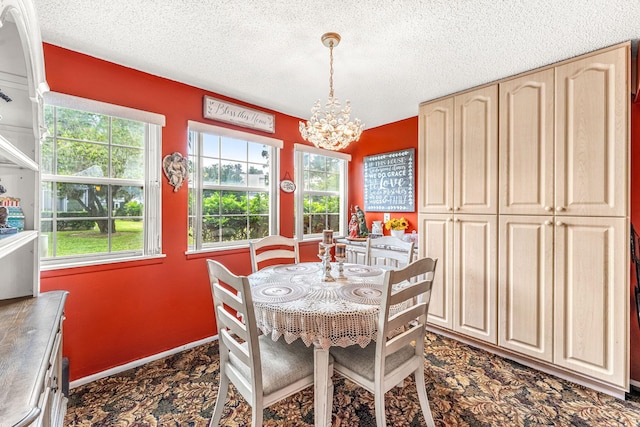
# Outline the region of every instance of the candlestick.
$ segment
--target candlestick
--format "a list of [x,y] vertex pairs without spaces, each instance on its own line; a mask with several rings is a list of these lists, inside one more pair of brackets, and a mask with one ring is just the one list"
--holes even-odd
[[323,243],[327,245],[333,244],[333,230],[323,230]]
[[344,270],[343,265],[346,259],[344,256],[337,256],[337,254],[335,258],[338,263],[338,280],[345,280],[346,278],[344,274]]
[[341,257],[345,257],[346,251],[346,244],[342,243],[337,243],[336,246],[336,258]]
[[334,245],[333,243],[327,244],[321,242],[320,247],[324,250],[324,254],[319,254],[318,256],[322,261],[322,281],[327,282],[334,282],[335,280],[331,274],[331,262],[330,264],[331,256],[331,249]]

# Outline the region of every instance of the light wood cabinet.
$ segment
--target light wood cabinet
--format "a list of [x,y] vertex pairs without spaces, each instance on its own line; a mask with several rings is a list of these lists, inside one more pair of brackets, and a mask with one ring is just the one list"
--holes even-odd
[[454,323],[453,330],[471,337],[497,345],[497,219],[495,215],[455,215],[453,222],[453,267],[454,289],[453,295],[454,305]]
[[550,215],[554,208],[554,69],[548,69],[543,71],[516,78],[500,83],[499,136],[500,167],[499,182],[500,214]]
[[451,330],[453,329],[453,293],[455,289],[453,275],[453,219],[451,214],[418,214],[419,240],[419,257],[430,257],[438,260],[431,292],[428,315],[428,323],[434,325]]
[[556,172],[555,209],[557,215],[578,216],[582,215],[619,217],[628,216],[628,153],[629,103],[628,66],[629,47],[621,47],[573,61],[556,68],[556,133],[555,137],[556,153],[555,164]]
[[497,329],[495,309],[496,302],[497,234],[496,219],[497,209],[498,85],[480,89],[420,106],[419,191],[420,255],[439,259],[430,305],[429,322],[495,344],[497,337]]
[[549,362],[553,361],[553,287],[554,225],[552,216],[531,216],[499,215],[499,283],[498,288],[499,346]]
[[424,251],[424,255],[438,260],[429,307],[428,322],[435,325],[493,344],[497,344],[497,314],[495,310],[497,295],[497,262],[497,227],[496,216],[488,215],[419,214],[420,238],[420,251]]
[[419,213],[480,213],[493,214],[497,213],[497,173],[498,121],[497,110],[497,85],[474,91],[420,106],[419,119],[419,180],[418,193]]
[[11,101],[0,100],[0,182],[7,191],[2,196],[18,199],[24,216],[24,228],[13,234],[0,234],[0,269],[2,276],[0,283],[0,300],[24,296],[39,295],[39,192],[40,188],[39,143],[43,120],[42,95],[48,88],[44,78],[44,65],[39,26],[32,3],[28,0],[6,0],[0,3],[0,89]]
[[[622,47],[588,56],[542,71],[500,83],[500,139],[501,169],[499,310],[500,314],[500,346],[605,381],[617,387],[627,388],[625,323],[626,265],[622,260],[627,259],[626,237],[628,204],[628,157],[626,71],[628,48]],[[538,215],[519,217],[511,214]]]
[[555,234],[555,270],[554,293],[556,300],[554,306],[555,330],[553,363],[624,388],[628,387],[628,315],[629,309],[628,290],[628,255],[626,218],[576,217],[556,217]]
[[[621,397],[628,388],[628,309],[629,151],[628,42],[464,93],[419,106],[419,210],[420,256],[443,258],[438,266],[428,323],[479,343],[497,344],[487,346],[519,360]],[[490,93],[498,88],[499,163],[489,159],[485,135],[492,129],[479,106],[490,112]],[[491,286],[492,262],[498,262],[496,286]],[[489,187],[499,184],[495,207]],[[500,174],[496,180],[485,168],[489,165]],[[466,222],[467,211],[474,221]]]

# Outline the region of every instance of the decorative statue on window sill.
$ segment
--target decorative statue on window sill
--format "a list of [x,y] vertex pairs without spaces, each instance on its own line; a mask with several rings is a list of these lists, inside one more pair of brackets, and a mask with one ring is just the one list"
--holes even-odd
[[358,222],[359,228],[358,233],[358,237],[368,237],[369,234],[369,230],[366,224],[366,221],[365,214],[360,208],[357,204],[355,207],[355,211]]
[[359,224],[356,213],[354,211],[351,215],[351,219],[349,223],[349,237],[352,238],[358,238],[359,236]]

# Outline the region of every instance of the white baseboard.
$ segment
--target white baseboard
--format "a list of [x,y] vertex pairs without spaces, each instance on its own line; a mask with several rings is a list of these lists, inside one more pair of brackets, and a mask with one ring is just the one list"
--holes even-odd
[[180,352],[186,350],[217,340],[219,336],[215,335],[210,337],[183,345],[175,348],[140,359],[94,374],[69,382],[70,389],[95,381],[99,379],[123,372],[127,370],[135,368],[156,360],[179,353]]

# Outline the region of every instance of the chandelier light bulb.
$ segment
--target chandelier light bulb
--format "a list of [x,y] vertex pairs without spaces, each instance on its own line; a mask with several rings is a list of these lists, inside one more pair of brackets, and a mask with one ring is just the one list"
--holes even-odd
[[325,33],[321,39],[324,45],[330,48],[330,89],[329,96],[322,110],[320,100],[316,101],[311,110],[312,114],[310,119],[306,123],[301,121],[299,125],[301,136],[306,140],[313,143],[316,147],[335,151],[343,149],[353,142],[358,141],[365,126],[357,118],[352,122],[350,118],[351,108],[350,103],[347,99],[343,109],[338,99],[334,96],[333,85],[333,48],[339,44],[340,36],[336,33]]

